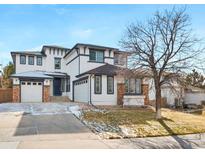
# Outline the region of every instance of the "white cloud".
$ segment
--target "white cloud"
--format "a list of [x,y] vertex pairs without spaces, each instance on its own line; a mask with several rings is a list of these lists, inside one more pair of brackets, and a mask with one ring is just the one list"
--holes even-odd
[[67,8],[56,8],[55,11],[58,15],[66,15],[64,14],[68,15],[71,15],[72,14],[72,10]]
[[24,50],[26,51],[41,51],[42,47],[42,45],[38,46],[32,48]]
[[92,29],[83,29],[85,30],[81,29],[77,29],[79,30],[75,30],[71,32],[71,35],[74,37],[81,38],[79,39],[84,39],[88,38],[92,35],[93,31]]

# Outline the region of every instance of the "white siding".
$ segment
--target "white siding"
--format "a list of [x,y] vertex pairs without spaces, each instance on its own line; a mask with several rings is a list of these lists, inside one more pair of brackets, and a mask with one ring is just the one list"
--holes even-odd
[[103,63],[99,63],[89,62],[89,56],[80,56],[80,74],[95,68],[106,64]]
[[139,106],[143,106],[144,104],[144,100],[145,96],[143,95],[136,96],[138,95],[135,96],[125,95],[124,94],[123,100],[123,104],[124,106],[128,105]]
[[26,55],[26,64],[20,64],[20,54],[16,54],[16,73],[19,73],[29,71],[35,71],[37,70],[44,71],[46,70],[45,65],[46,57],[42,57],[42,66],[38,66],[36,63],[36,58],[38,57],[34,56],[34,65],[28,65],[28,55]]
[[[49,52],[49,48],[45,48],[45,51],[46,57],[42,57],[42,66],[38,66],[36,63],[37,56],[34,56],[34,65],[29,65],[28,62],[28,55],[26,55],[26,64],[20,64],[20,54],[16,54],[16,73],[19,73],[29,71],[38,71],[36,70],[51,72],[56,72],[54,71],[61,72],[65,72],[66,67],[65,62],[63,58],[64,54],[62,55],[61,56],[61,51],[60,51],[58,56],[57,54],[57,50],[56,50],[54,55],[53,53],[53,49],[51,49],[51,55]],[[54,60],[55,56],[57,58],[61,58],[61,69],[55,69],[54,64]],[[64,51],[63,53],[65,53]]]
[[51,80],[50,85],[50,96],[53,96],[53,80]]
[[175,99],[180,98],[180,89],[178,88],[173,89],[171,88],[163,88],[161,92],[162,97],[166,98],[167,102],[167,106],[168,105],[172,106],[175,105]]
[[[166,85],[162,87],[161,92],[161,96],[167,99],[167,104],[170,105],[174,105],[175,103],[175,98],[180,98],[180,94],[182,94],[183,96],[182,91],[181,93],[179,86],[178,88],[176,84],[175,86],[174,84],[175,88],[172,88],[167,85],[166,87]],[[155,100],[155,92],[154,83],[153,79],[146,79],[145,83],[149,84],[149,100]]]
[[72,89],[73,84],[72,86],[74,80],[77,80],[76,75],[80,74],[79,73],[79,68],[78,70],[79,66],[79,59],[77,58],[71,62],[71,60],[77,56],[77,52],[75,51],[73,51],[73,52],[69,54],[70,55],[66,57],[65,61],[67,61],[64,63],[67,63],[70,62],[69,64],[67,66],[66,64],[66,69],[64,70],[70,77],[70,92],[67,93],[69,98],[72,100],[73,99],[72,97],[72,93],[73,87]]
[[[106,58],[104,59],[104,63],[102,63],[89,62],[89,49],[87,48],[85,49],[85,53],[84,53],[84,49],[82,46],[80,49],[80,54],[85,54],[86,55],[81,55],[80,58],[80,74],[95,68],[100,66],[105,65],[105,63],[112,64],[113,66],[114,62],[113,55],[113,50],[111,53],[111,58]],[[106,57],[110,56],[109,55],[109,50],[105,50],[104,55]]]
[[92,103],[95,105],[117,105],[117,81],[115,76],[114,79],[114,94],[107,94],[107,77],[106,75],[102,75],[102,94],[95,94],[94,89],[94,76],[90,79],[92,79],[91,82],[92,86],[91,84],[92,90],[91,88],[92,98]]
[[[47,56],[45,60],[45,64],[44,67],[45,71],[50,72],[56,72],[54,71],[61,72],[65,72],[66,66],[65,68],[65,63],[63,57],[63,55],[61,55],[61,52],[58,56],[57,53],[57,49],[55,49],[55,54],[53,54],[53,49],[51,49],[51,55],[49,52],[49,48],[47,48],[46,47],[45,52]],[[55,69],[54,64],[54,58],[61,58],[61,69]]]
[[194,104],[201,105],[201,101],[205,101],[205,93],[185,93],[185,101],[184,99],[186,105],[187,104]]

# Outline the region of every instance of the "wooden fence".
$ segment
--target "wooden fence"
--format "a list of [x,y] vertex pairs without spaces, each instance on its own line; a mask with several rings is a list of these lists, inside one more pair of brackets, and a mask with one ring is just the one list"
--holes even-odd
[[2,88],[4,89],[0,88],[0,103],[5,102],[12,102],[12,88],[4,88],[6,89]]

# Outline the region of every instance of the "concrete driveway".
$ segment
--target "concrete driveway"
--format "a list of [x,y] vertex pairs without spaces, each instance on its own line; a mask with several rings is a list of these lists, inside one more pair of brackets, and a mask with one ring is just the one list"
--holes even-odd
[[98,136],[94,134],[84,125],[72,114],[70,113],[68,108],[74,104],[66,103],[38,104],[34,103],[32,104],[0,104],[0,148],[107,148],[107,146],[99,140]]
[[179,136],[155,137],[145,138],[123,139],[103,140],[93,133],[74,116],[69,112],[69,107],[76,104],[66,103],[40,104],[0,104],[0,149],[4,148],[19,148],[23,149],[32,148],[36,149],[43,148],[67,148],[83,149],[112,148],[205,148],[205,134],[202,134]]

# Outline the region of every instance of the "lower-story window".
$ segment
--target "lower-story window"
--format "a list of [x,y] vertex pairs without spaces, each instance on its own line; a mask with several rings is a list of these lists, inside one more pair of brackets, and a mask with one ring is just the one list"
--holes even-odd
[[107,76],[107,93],[109,94],[113,94],[114,92],[114,77],[112,76]]
[[66,92],[70,92],[70,78],[67,78],[66,83]]
[[95,94],[101,94],[102,90],[102,82],[101,84],[102,81],[101,76],[95,76],[95,86],[94,84],[95,88]]
[[141,81],[143,80],[139,79],[131,78],[130,79],[126,79],[125,82],[125,93],[128,94],[141,94],[142,92],[141,88],[142,84]]

